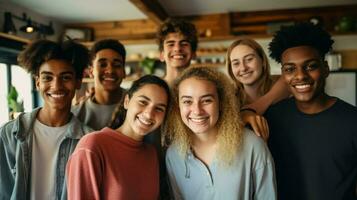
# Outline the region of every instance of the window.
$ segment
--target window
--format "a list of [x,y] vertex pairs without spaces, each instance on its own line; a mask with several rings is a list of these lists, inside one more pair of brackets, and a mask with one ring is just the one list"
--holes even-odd
[[30,74],[20,67],[16,65],[12,65],[11,68],[11,73],[12,77],[11,80],[12,84],[16,89],[18,91],[19,97],[18,95],[18,100],[23,100],[23,101],[25,112],[29,112],[33,110],[33,106],[32,87],[32,78]]
[[1,113],[0,116],[0,126],[9,120],[9,115],[3,113],[8,113],[9,112],[7,102],[7,85],[8,87],[7,67],[5,64],[1,63],[0,64],[0,112]]

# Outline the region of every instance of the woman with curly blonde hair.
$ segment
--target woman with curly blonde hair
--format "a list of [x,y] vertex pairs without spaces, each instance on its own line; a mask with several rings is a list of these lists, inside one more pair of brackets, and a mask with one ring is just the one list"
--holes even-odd
[[224,74],[213,69],[205,67],[186,69],[176,81],[173,87],[173,103],[168,113],[167,123],[163,127],[163,131],[171,144],[167,150],[166,159],[166,164],[173,196],[177,199],[276,199],[274,165],[270,153],[264,142],[249,130],[243,128],[237,108],[238,104],[234,89],[232,85]]

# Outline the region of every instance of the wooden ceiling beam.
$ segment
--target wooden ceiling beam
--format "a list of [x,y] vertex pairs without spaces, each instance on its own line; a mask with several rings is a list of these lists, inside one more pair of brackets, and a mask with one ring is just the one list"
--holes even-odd
[[165,10],[162,6],[158,1],[159,0],[130,0],[130,2],[131,2],[151,20],[155,22],[156,24],[160,24],[168,18],[169,16]]

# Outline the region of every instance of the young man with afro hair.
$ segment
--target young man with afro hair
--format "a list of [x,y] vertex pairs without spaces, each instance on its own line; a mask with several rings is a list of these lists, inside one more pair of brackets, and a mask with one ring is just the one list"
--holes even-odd
[[329,96],[324,90],[326,79],[329,74],[329,68],[327,63],[324,59],[326,53],[331,50],[333,42],[330,35],[320,27],[307,23],[302,23],[287,27],[284,27],[274,35],[273,39],[269,46],[270,56],[281,64],[282,75],[293,96],[270,107],[265,115],[270,127],[269,147],[275,161],[276,169],[279,199],[329,200],[344,199],[357,199],[356,193],[357,179],[357,128],[355,124],[357,120],[357,109],[353,106],[336,97]]

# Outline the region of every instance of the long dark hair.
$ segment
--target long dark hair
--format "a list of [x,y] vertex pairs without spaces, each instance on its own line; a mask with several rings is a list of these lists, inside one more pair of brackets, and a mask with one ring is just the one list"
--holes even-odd
[[109,125],[110,128],[115,129],[116,129],[122,125],[125,120],[126,114],[126,109],[124,108],[124,104],[125,96],[128,95],[129,99],[131,99],[134,93],[144,86],[148,84],[154,84],[164,89],[167,95],[168,99],[167,105],[169,105],[170,101],[170,91],[169,87],[165,81],[158,77],[153,75],[145,75],[137,80],[133,82],[133,83],[130,89],[126,92],[118,106],[116,108],[112,115],[112,119]]

